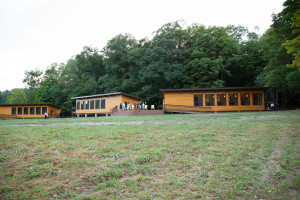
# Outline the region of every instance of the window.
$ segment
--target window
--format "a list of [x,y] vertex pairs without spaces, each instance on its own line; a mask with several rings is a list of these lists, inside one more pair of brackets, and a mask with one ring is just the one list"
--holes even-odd
[[22,115],[22,107],[18,107],[18,115]]
[[228,94],[229,100],[229,106],[238,106],[238,94],[236,93],[231,93],[233,94]]
[[100,100],[96,100],[96,104],[95,109],[100,109]]
[[214,94],[206,94],[205,97],[205,106],[214,106]]
[[40,115],[41,113],[41,107],[36,107],[36,115]]
[[226,94],[217,94],[217,105],[220,106],[226,106]]
[[16,115],[16,107],[12,107],[11,110],[11,115]]
[[81,110],[84,110],[84,101],[81,101]]
[[254,93],[252,94],[253,100],[253,105],[262,105],[262,94],[260,93]]
[[91,100],[90,103],[90,109],[94,109],[94,100]]
[[77,105],[77,110],[80,110],[80,102],[78,100]]
[[105,109],[105,99],[101,99],[101,109]]
[[42,107],[42,113],[43,115],[46,111],[47,114],[47,107]]
[[240,94],[241,98],[241,105],[250,105],[250,94],[248,93],[242,93]]
[[203,105],[203,95],[201,94],[196,94],[198,95],[194,95],[194,106],[197,107],[202,107]]
[[89,101],[85,101],[85,109],[88,110],[89,108]]
[[35,108],[34,107],[30,107],[30,115],[34,115],[34,110]]
[[28,115],[28,107],[24,107],[24,115]]

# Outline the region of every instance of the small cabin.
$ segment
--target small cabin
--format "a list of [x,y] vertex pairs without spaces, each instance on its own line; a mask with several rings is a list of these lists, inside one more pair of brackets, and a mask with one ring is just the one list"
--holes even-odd
[[97,116],[98,114],[100,115],[111,114],[113,110],[114,109],[119,107],[119,105],[125,103],[126,107],[129,102],[131,105],[135,103],[140,103],[142,99],[125,93],[119,92],[114,93],[99,94],[87,96],[74,97],[70,99],[76,100],[76,107],[75,105],[77,117],[78,116],[83,115],[87,116],[88,115],[93,115]]
[[226,88],[206,88],[184,89],[161,89],[160,91],[163,96],[163,107],[165,112],[190,112],[213,111],[260,111],[265,109],[264,100],[264,92],[265,88],[251,87],[230,87]]
[[57,118],[60,116],[61,108],[54,105],[41,103],[42,104],[0,104],[0,118],[44,118],[44,113],[47,112],[49,118],[50,117]]

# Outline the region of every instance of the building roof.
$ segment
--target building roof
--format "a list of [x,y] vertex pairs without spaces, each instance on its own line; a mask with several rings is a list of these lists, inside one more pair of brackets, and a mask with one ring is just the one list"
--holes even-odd
[[182,89],[161,89],[160,91],[161,93],[168,92],[186,92],[203,91],[218,91],[235,90],[263,90],[268,89],[265,87],[226,87],[222,88],[198,88]]
[[52,104],[42,103],[28,103],[26,104],[0,104],[0,106],[51,106],[56,108],[60,108],[59,109],[61,108]]
[[137,97],[121,92],[117,92],[113,93],[99,94],[86,96],[72,97],[71,99],[75,100],[76,99],[83,99],[90,98],[101,97],[114,96],[118,95],[122,95],[134,98],[141,100],[142,99]]

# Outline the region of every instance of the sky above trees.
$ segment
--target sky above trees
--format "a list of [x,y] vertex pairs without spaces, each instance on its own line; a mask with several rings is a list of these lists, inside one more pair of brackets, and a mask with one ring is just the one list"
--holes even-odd
[[101,49],[107,45],[107,42],[120,33],[124,34],[129,33],[138,39],[147,37],[152,39],[154,35],[152,32],[168,22],[179,20],[184,20],[189,27],[192,23],[203,24],[207,26],[226,26],[230,24],[247,26],[251,31],[256,26],[260,27],[258,33],[263,34],[269,27],[272,22],[271,14],[280,12],[282,9],[283,0],[257,0],[249,1],[231,0],[225,1],[221,0],[211,1],[188,0],[184,2],[175,0],[171,1],[167,0],[163,1],[155,0],[146,2],[137,0],[129,1],[105,1],[88,0],[84,1],[64,0],[55,1],[39,0],[9,0],[11,1],[0,0],[0,63],[1,67],[0,80],[0,92],[7,89],[20,88],[26,87],[22,81],[25,76],[24,71],[36,69],[44,70],[53,63],[66,63],[66,61],[80,52],[84,46],[89,46]]

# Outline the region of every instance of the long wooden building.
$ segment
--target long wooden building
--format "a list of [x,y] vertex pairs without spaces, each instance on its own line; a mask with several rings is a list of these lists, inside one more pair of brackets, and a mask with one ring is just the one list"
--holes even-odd
[[87,116],[88,115],[93,115],[98,116],[96,115],[110,114],[114,108],[119,107],[120,103],[126,103],[126,107],[129,102],[131,105],[135,103],[139,103],[141,102],[141,98],[135,97],[125,93],[119,92],[115,93],[98,94],[94,95],[86,96],[74,97],[70,99],[76,100],[76,112],[77,116],[83,115]]
[[60,116],[61,108],[54,105],[42,103],[38,104],[0,104],[0,118],[44,118],[44,113],[47,112],[49,118],[50,117],[57,118]]
[[264,92],[265,88],[259,87],[230,87],[226,88],[206,88],[184,89],[161,89],[160,91],[163,96],[163,107],[165,112],[190,112],[213,111],[259,111],[265,109],[264,98]]

